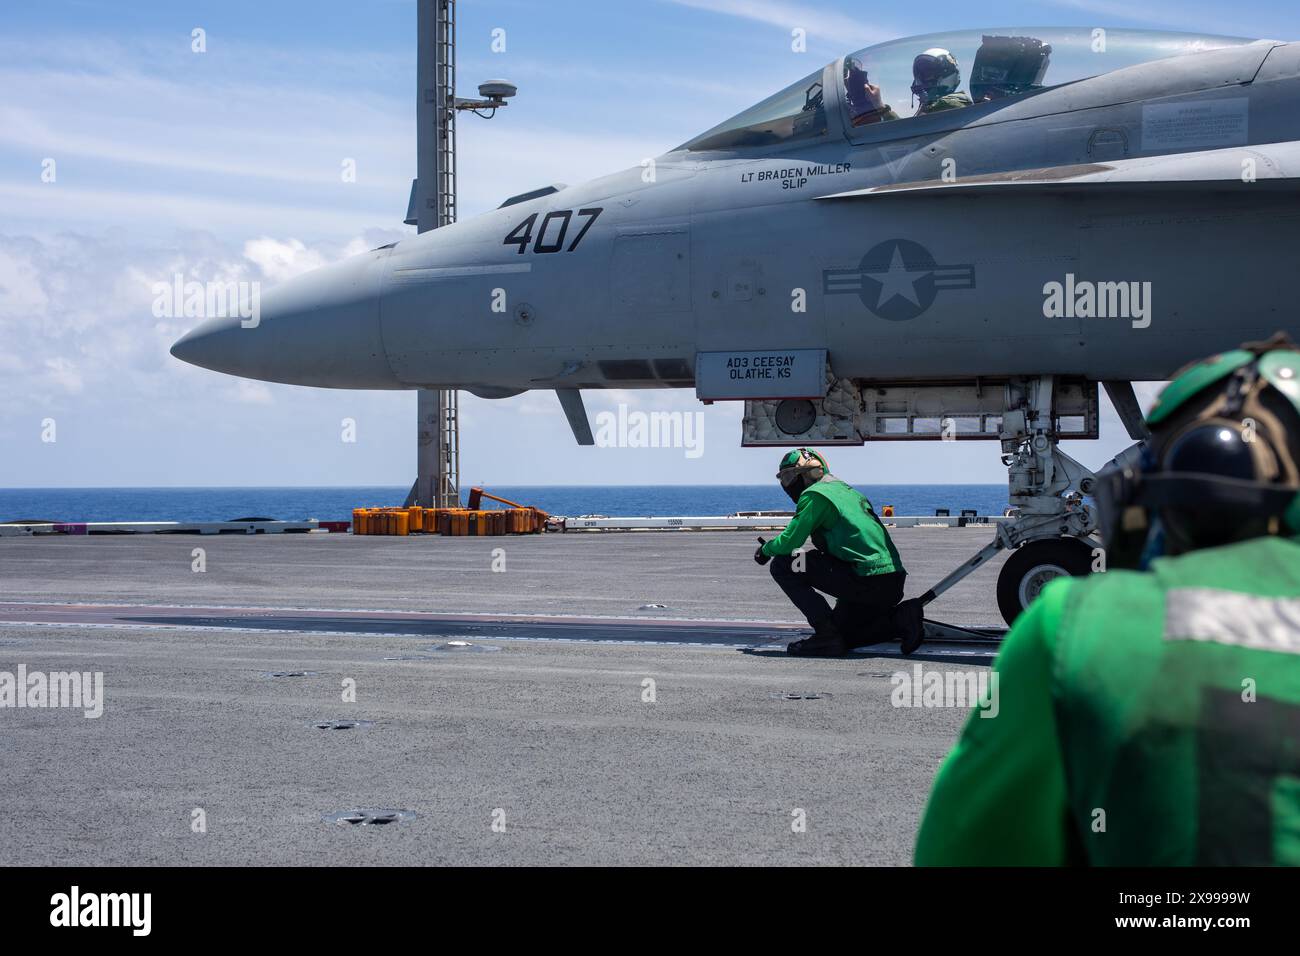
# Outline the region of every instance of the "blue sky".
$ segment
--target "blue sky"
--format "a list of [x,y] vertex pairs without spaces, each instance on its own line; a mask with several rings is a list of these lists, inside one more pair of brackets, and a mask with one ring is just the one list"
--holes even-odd
[[[401,224],[414,165],[414,0],[221,2],[48,0],[0,8],[0,486],[406,483],[413,468],[413,394],[340,392],[241,382],[171,360],[166,348],[189,324],[150,315],[150,285],[179,271],[198,278],[278,280],[409,233]],[[577,183],[657,155],[850,49],[910,34],[1011,23],[1161,28],[1285,39],[1300,38],[1300,9],[1278,0],[1233,6],[1199,0],[1132,5],[1113,0],[874,5],[826,0],[640,0],[636,2],[462,2],[458,14],[460,93],[488,78],[509,77],[521,95],[491,123],[463,116],[459,124],[461,217],[495,207],[504,197],[552,182]],[[688,460],[679,450],[575,448],[549,392],[497,402],[464,399],[463,472],[466,483],[760,482],[770,479],[772,452],[739,449],[739,406],[721,404],[706,411],[706,455]],[[839,453],[837,471],[860,482],[1004,481],[993,444],[918,447],[887,444]],[[588,396],[592,414],[619,403],[699,410],[690,393],[619,393]],[[1103,442],[1070,450],[1090,464],[1106,460],[1126,443],[1112,422]],[[337,440],[343,417],[358,421],[357,444]],[[808,30],[808,53],[790,52],[792,28]],[[206,30],[207,53],[191,53],[191,30]],[[57,421],[58,441],[41,442],[42,421]],[[357,182],[342,183],[340,164],[355,159]],[[57,162],[55,183],[40,181],[45,158]],[[495,28],[505,29],[506,52],[489,48]]]

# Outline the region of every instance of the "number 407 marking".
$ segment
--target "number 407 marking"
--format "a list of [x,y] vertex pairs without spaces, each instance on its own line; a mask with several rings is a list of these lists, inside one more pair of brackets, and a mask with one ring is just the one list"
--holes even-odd
[[[555,253],[563,250],[565,240],[574,212],[570,210],[558,210],[546,213],[534,239],[533,230],[539,214],[533,213],[520,223],[505,237],[503,244],[518,245],[518,254],[525,254],[531,242],[533,253]],[[587,218],[566,251],[573,252],[604,209],[602,207],[579,209],[575,215]]]

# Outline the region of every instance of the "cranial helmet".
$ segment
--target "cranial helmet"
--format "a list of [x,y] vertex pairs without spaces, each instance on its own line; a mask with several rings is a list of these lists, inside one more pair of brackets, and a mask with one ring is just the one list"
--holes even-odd
[[1180,372],[1164,390],[1147,420],[1152,434],[1140,447],[1136,463],[1111,465],[1098,476],[1099,519],[1110,566],[1137,567],[1150,557],[1218,546],[1266,535],[1300,535],[1300,349],[1280,333],[1266,343],[1252,343],[1195,364]]
[[823,478],[829,472],[827,464],[823,456],[817,452],[806,448],[801,448],[788,452],[781,460],[777,477],[786,493],[796,502],[805,489]]
[[955,58],[948,50],[941,48],[930,48],[916,57],[913,64],[913,83],[910,91],[920,99],[922,104],[927,104],[957,90],[961,79],[959,66]]

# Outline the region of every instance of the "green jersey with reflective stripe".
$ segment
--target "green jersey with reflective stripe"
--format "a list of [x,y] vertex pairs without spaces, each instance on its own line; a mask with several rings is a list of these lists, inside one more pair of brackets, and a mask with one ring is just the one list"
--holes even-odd
[[769,556],[789,555],[811,537],[818,549],[853,565],[856,573],[863,576],[888,573],[904,570],[900,557],[887,531],[875,514],[870,502],[858,491],[839,479],[827,476],[803,490],[796,504],[796,514],[781,535],[765,543],[762,550]]
[[996,717],[971,715],[957,745],[940,769],[918,836],[915,858],[919,865],[1061,864],[1126,865],[1300,864],[1300,539],[1269,537],[1159,560],[1146,572],[1117,571],[1051,582],[1011,629],[995,662]]

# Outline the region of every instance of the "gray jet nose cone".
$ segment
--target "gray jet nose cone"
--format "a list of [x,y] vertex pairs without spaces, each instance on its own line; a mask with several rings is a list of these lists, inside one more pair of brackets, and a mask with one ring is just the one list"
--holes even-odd
[[213,318],[205,321],[185,334],[172,345],[170,352],[172,356],[190,364],[218,371],[227,371],[238,362],[238,344],[234,336],[242,330],[239,318]]
[[190,364],[194,364],[189,357],[193,353],[186,349],[186,346],[191,340],[193,329],[191,332],[184,335],[173,344],[169,351],[173,357]]
[[246,302],[246,316],[211,317],[180,338],[170,349],[172,356],[197,366],[237,376],[279,383],[325,387],[379,389],[400,387],[389,364],[381,336],[379,310],[384,254],[367,253],[289,280],[262,294],[258,286]]

